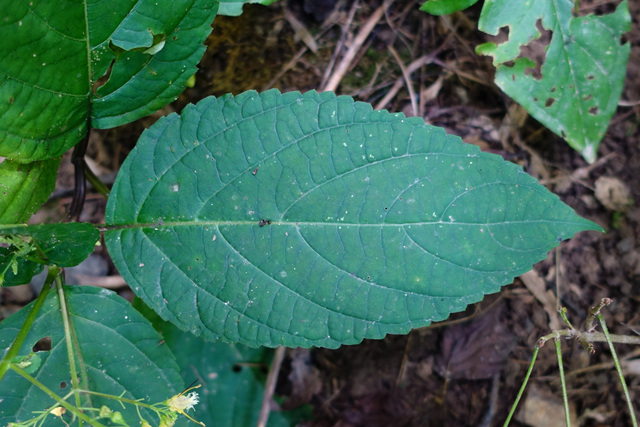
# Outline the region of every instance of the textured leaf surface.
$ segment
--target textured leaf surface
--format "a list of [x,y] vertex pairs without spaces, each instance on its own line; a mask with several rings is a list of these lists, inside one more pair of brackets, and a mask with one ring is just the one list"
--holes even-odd
[[[85,381],[90,389],[105,393],[119,395],[132,399],[144,399],[147,404],[162,401],[182,391],[183,384],[174,358],[165,346],[158,345],[162,339],[149,323],[124,300],[112,292],[89,287],[64,287],[72,324],[77,335],[82,359],[86,367],[86,376],[81,374],[81,381]],[[55,292],[51,292],[25,342],[20,354],[27,355],[38,340],[44,337],[51,337],[51,351],[41,352],[42,366],[33,376],[62,397],[69,392],[71,383],[59,302]],[[32,411],[42,411],[55,402],[26,380],[10,371],[0,384],[0,395],[3,399],[0,408],[0,425],[6,425],[10,422],[33,418]],[[6,349],[11,345],[31,306],[31,304],[0,323],[0,348]],[[92,397],[92,406],[97,407],[106,404],[113,409],[122,411],[129,425],[140,425],[135,409],[130,406],[124,409],[114,402]],[[144,410],[142,414],[146,420],[158,420],[153,414]],[[61,425],[59,421],[51,420],[47,425]]]
[[3,17],[0,21],[0,48],[2,55],[0,70],[0,155],[25,162],[58,157],[80,140],[86,131],[86,120],[89,104],[90,81],[84,11],[82,2],[57,2],[3,2]]
[[[120,0],[105,2],[91,0],[82,2],[7,2],[3,11],[4,19],[0,20],[0,47],[4,53],[0,74],[0,155],[23,162],[58,157],[85,136],[91,98],[92,127],[105,128],[121,125],[152,113],[173,100],[183,89],[188,78],[195,73],[205,48],[202,44],[211,30],[211,25],[219,3],[206,0],[181,0],[159,3],[153,0],[130,1]],[[107,82],[98,88],[94,97],[91,90],[94,82],[108,74]]]
[[[208,426],[225,427],[240,427],[256,425],[260,409],[264,386],[264,375],[260,374],[260,366],[269,367],[272,351],[264,348],[253,349],[240,345],[205,341],[181,330],[166,322],[161,333],[169,349],[173,352],[179,365],[185,384],[189,384],[196,378],[200,379],[201,388],[197,390],[202,398],[191,415]],[[285,417],[283,413],[273,411],[269,418],[268,426],[287,426],[292,425]],[[257,376],[262,376],[262,381],[258,380]]]
[[63,267],[69,267],[77,265],[85,259],[93,252],[95,245],[99,238],[99,232],[93,225],[86,223],[61,223],[57,224],[21,225],[4,226],[0,225],[0,236],[22,236],[32,239],[35,248],[26,258],[33,261],[48,264],[53,264]]
[[274,90],[259,94],[250,91],[236,97],[209,98],[165,118],[146,131],[122,167],[107,205],[106,224],[129,227],[105,232],[107,246],[118,269],[139,296],[163,318],[194,334],[251,345],[324,346],[331,347],[409,330],[442,319],[493,292],[528,270],[560,241],[581,230],[600,228],[579,216],[519,167],[464,143],[417,118],[409,119],[330,93],[280,93]]
[[112,64],[108,82],[98,89],[92,108],[92,125],[97,128],[108,128],[125,124],[152,113],[172,101],[184,90],[186,81],[197,71],[196,66],[205,51],[204,41],[211,31],[211,24],[217,12],[218,3],[210,0],[177,0],[159,3],[154,0],[106,2],[92,1],[88,10],[91,35],[91,51],[95,78],[102,76]]
[[[551,130],[563,138],[589,162],[595,161],[597,148],[604,135],[622,92],[630,44],[620,45],[621,34],[630,30],[630,17],[626,0],[622,2],[612,15],[573,17],[572,10],[575,3],[571,0],[541,0],[532,2],[527,0],[487,0],[484,5],[479,24],[481,30],[496,36],[500,28],[506,26],[509,30],[509,40],[499,45],[488,43],[477,47],[478,53],[492,55],[497,68],[495,82],[502,90],[527,109],[530,114]],[[553,33],[541,69],[541,80],[533,76],[527,70],[537,67],[531,57],[519,57],[521,47],[541,36],[536,26],[538,22]],[[514,60],[513,66],[508,66],[503,63]]]
[[220,15],[231,16],[238,16],[242,14],[242,8],[244,4],[259,4],[267,6],[277,1],[278,0],[219,0],[220,5],[218,12]]
[[420,10],[434,15],[444,15],[453,13],[457,11],[463,10],[475,4],[479,0],[427,0],[420,8]]
[[14,161],[6,160],[0,164],[0,224],[15,224],[27,222],[31,216],[48,198],[55,186],[60,159],[58,158],[43,161],[23,164]]

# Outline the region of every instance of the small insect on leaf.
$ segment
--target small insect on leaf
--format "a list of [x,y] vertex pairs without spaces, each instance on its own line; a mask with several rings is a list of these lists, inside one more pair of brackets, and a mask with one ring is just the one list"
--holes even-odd
[[270,220],[261,219],[258,226],[263,227],[266,225],[269,225],[273,222]]

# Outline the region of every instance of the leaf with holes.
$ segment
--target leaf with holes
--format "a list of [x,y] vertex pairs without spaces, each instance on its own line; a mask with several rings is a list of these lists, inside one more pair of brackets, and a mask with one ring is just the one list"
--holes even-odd
[[[85,2],[8,2],[3,12],[4,19],[0,20],[0,45],[4,54],[0,75],[0,155],[22,162],[27,162],[58,157],[84,137],[90,115],[92,128],[106,128],[121,125],[152,113],[173,100],[183,89],[188,78],[196,72],[196,66],[206,49],[203,43],[211,30],[210,25],[216,14],[218,3],[205,0],[176,0],[158,5],[157,1],[143,0],[134,3],[123,0],[104,2],[92,0]],[[93,85],[100,79],[100,84],[94,94]]]
[[255,346],[338,346],[399,333],[440,320],[495,291],[545,257],[547,251],[578,231],[601,228],[579,216],[517,166],[469,145],[420,119],[373,110],[370,105],[328,92],[284,93],[274,90],[263,93],[247,92],[238,96],[210,97],[186,107],[181,116],[173,114],[159,120],[142,137],[121,168],[107,205],[105,241],[117,268],[137,294],[164,319],[197,335]]
[[[575,3],[571,0],[540,0],[533,2],[526,0],[489,0],[484,3],[478,29],[496,36],[501,27],[509,27],[509,40],[499,45],[488,43],[476,47],[478,53],[493,56],[496,67],[496,84],[507,94],[526,108],[531,115],[555,133],[562,137],[590,163],[595,162],[597,149],[604,135],[621,95],[630,48],[629,44],[620,45],[621,35],[630,29],[630,17],[626,0],[622,2],[612,14],[601,16],[573,16],[572,11]],[[540,30],[551,30],[551,39],[538,63],[528,56],[518,57],[522,48],[532,43],[541,36]],[[538,66],[540,75],[530,72]]]
[[[122,396],[131,399],[142,399],[149,404],[163,401],[180,392],[183,384],[175,360],[165,345],[161,346],[162,339],[147,320],[126,301],[111,291],[88,287],[63,287],[71,324],[76,335],[80,353],[76,362],[81,386],[98,392]],[[32,375],[41,383],[60,396],[66,396],[71,388],[70,374],[61,315],[61,307],[56,293],[52,291],[45,302],[26,338],[19,355],[29,355],[34,345],[43,338],[49,337],[51,350],[37,352],[42,361],[40,368]],[[24,421],[34,417],[33,411],[42,411],[56,402],[30,382],[10,370],[0,384],[0,394],[3,400],[0,406],[0,425],[5,426],[12,422]],[[32,303],[3,321],[0,325],[0,348],[7,349],[11,345],[31,308]],[[121,407],[111,400],[92,396],[90,405],[83,400],[84,405],[100,408],[103,404],[122,412],[129,425],[138,425],[140,421],[134,406]],[[157,420],[155,413],[141,407],[142,416],[149,421]],[[62,425],[58,422],[47,425]]]

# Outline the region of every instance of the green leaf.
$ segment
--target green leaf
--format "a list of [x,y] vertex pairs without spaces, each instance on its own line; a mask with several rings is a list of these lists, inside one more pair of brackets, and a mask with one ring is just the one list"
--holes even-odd
[[17,255],[14,247],[8,248],[0,247],[0,287],[5,286],[15,286],[29,283],[32,277],[40,273],[44,268],[42,264],[27,260]]
[[[268,368],[272,354],[271,350],[262,348],[254,349],[243,346],[218,342],[208,342],[184,332],[165,321],[162,334],[169,349],[173,352],[180,367],[183,380],[186,385],[199,378],[202,388],[197,391],[201,398],[195,413],[190,414],[197,420],[209,426],[224,427],[239,427],[256,425],[260,409],[264,386],[264,375],[260,375],[260,366]],[[291,426],[282,412],[271,412],[268,426]],[[258,381],[257,376],[261,376],[262,381]]]
[[164,118],[147,130],[122,166],[107,205],[105,240],[114,263],[135,292],[163,318],[194,334],[254,346],[336,346],[396,334],[443,319],[494,292],[546,256],[547,251],[578,231],[601,228],[579,216],[519,167],[469,145],[420,119],[373,110],[370,105],[328,92],[285,93],[272,90],[261,94],[251,91],[237,96],[211,97]]
[[[509,30],[509,40],[502,44],[487,43],[477,47],[478,54],[492,55],[497,68],[495,82],[502,90],[527,109],[531,115],[564,139],[590,163],[595,162],[597,149],[616,107],[622,91],[630,49],[629,43],[620,45],[621,35],[630,29],[630,17],[626,0],[622,2],[613,14],[601,16],[587,16],[575,17],[572,13],[574,2],[570,0],[541,0],[533,2],[525,0],[486,0],[479,23],[480,30],[496,36],[500,28],[506,26]],[[537,66],[531,58],[523,57],[518,58],[521,48],[541,36],[536,26],[538,22],[553,33],[541,69],[541,80],[526,71]],[[505,63],[514,60],[513,65],[508,67]]]
[[[27,162],[57,157],[81,140],[86,133],[90,113],[92,128],[108,128],[124,124],[150,114],[175,99],[182,91],[188,78],[197,71],[196,66],[205,51],[204,41],[211,30],[210,25],[216,14],[218,3],[206,0],[178,0],[159,4],[154,0],[129,1],[123,0],[104,2],[92,0],[85,2],[7,2],[0,25],[0,46],[5,53],[0,71],[0,155],[22,162]],[[108,80],[93,93],[93,84],[101,78]]]
[[433,15],[444,15],[451,14],[457,11],[463,10],[475,4],[479,0],[427,0],[420,8],[420,10],[429,13]]
[[54,190],[60,159],[56,158],[44,161],[22,164],[14,161],[6,160],[0,164],[0,224],[14,224],[27,222],[31,216],[48,198],[50,194]]
[[[80,382],[85,384],[92,390],[133,399],[144,399],[145,403],[155,403],[165,400],[181,391],[183,386],[175,360],[165,345],[160,345],[162,338],[141,315],[131,308],[128,302],[110,291],[91,287],[64,287],[70,316],[80,350],[80,355],[86,375],[80,371]],[[56,293],[52,292],[48,297],[24,344],[21,355],[28,355],[37,341],[44,337],[50,337],[52,345],[51,351],[36,353],[42,358],[42,366],[33,376],[61,397],[70,392],[71,384],[69,367],[60,312],[61,308]],[[0,395],[4,398],[0,407],[0,425],[6,425],[11,422],[28,420],[34,416],[33,411],[43,411],[55,402],[25,379],[10,371],[0,384]],[[6,349],[11,345],[29,310],[29,305],[0,323],[0,348]],[[130,404],[123,408],[116,402],[92,396],[91,405],[97,408],[104,404],[115,410],[121,411],[130,425],[139,425],[139,419],[134,408]],[[148,420],[158,420],[152,412],[141,410],[144,418]],[[53,421],[48,425],[60,425]]]
[[278,0],[218,0],[219,6],[218,14],[228,16],[240,16],[242,13],[242,8],[244,4],[259,4],[267,6],[271,4],[276,2]]
[[[95,245],[99,238],[99,231],[92,225],[88,223],[61,223],[57,224],[21,225],[0,225],[0,236],[21,237],[26,239],[27,244],[32,244],[35,249],[23,257],[29,260],[45,264],[53,264],[63,267],[69,267],[77,265],[85,259],[93,252]],[[8,243],[16,244],[13,240]]]
[[108,81],[97,90],[92,107],[92,126],[104,129],[125,124],[150,114],[172,101],[184,90],[186,82],[197,70],[197,65],[205,51],[204,41],[211,31],[211,24],[217,12],[218,3],[207,0],[181,0],[162,3],[160,8],[155,0],[144,0],[136,2],[93,2],[89,10],[89,22],[97,24],[90,26],[92,60],[95,78],[102,76],[112,66]]
[[89,105],[90,79],[84,9],[82,2],[7,2],[3,4],[3,18],[0,22],[0,49],[4,52],[0,69],[0,155],[23,162],[59,157],[82,138],[86,132],[86,122]]

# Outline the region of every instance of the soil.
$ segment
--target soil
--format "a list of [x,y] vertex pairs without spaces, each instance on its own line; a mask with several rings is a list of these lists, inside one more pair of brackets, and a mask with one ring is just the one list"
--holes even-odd
[[[529,274],[445,322],[407,334],[335,349],[290,350],[278,379],[277,393],[285,398],[284,409],[310,404],[314,417],[303,426],[501,426],[522,384],[538,338],[565,326],[555,314],[556,306],[566,307],[569,320],[579,327],[591,308],[606,296],[614,302],[602,311],[612,333],[634,335],[640,326],[640,205],[634,202],[640,200],[640,2],[629,2],[633,29],[624,37],[632,46],[622,99],[601,144],[596,163],[590,166],[577,152],[531,117],[493,84],[494,69],[489,58],[475,55],[474,47],[490,39],[476,28],[482,4],[451,16],[435,17],[419,12],[416,1],[389,1],[386,15],[379,21],[338,86],[337,92],[377,105],[402,75],[398,57],[405,66],[426,54],[434,58],[411,74],[412,87],[420,96],[418,115],[471,143],[520,165],[584,217],[601,225],[607,232],[584,232],[559,246]],[[382,2],[374,0],[281,2],[267,7],[246,5],[242,17],[217,17],[193,88],[187,89],[177,101],[154,116],[114,130],[93,132],[88,158],[99,176],[108,183],[144,128],[160,116],[208,96],[276,87],[283,91],[320,89],[335,52],[342,56],[362,26]],[[561,340],[573,426],[630,426],[627,406],[606,344],[596,343],[594,354],[589,354],[578,342]],[[540,349],[529,385],[512,425],[564,425],[558,365],[552,340]],[[640,396],[640,372],[637,346],[616,345],[636,411]],[[49,208],[37,218],[63,218],[73,185],[67,159]],[[383,108],[414,115],[405,83]],[[90,195],[81,219],[102,223],[105,202],[98,196]],[[579,2],[583,13],[610,13],[619,1],[583,1]],[[3,310],[8,313],[21,304],[21,297],[3,289]],[[304,30],[293,31],[291,15],[315,37],[316,53],[305,44]],[[108,260],[105,250],[98,254]]]

